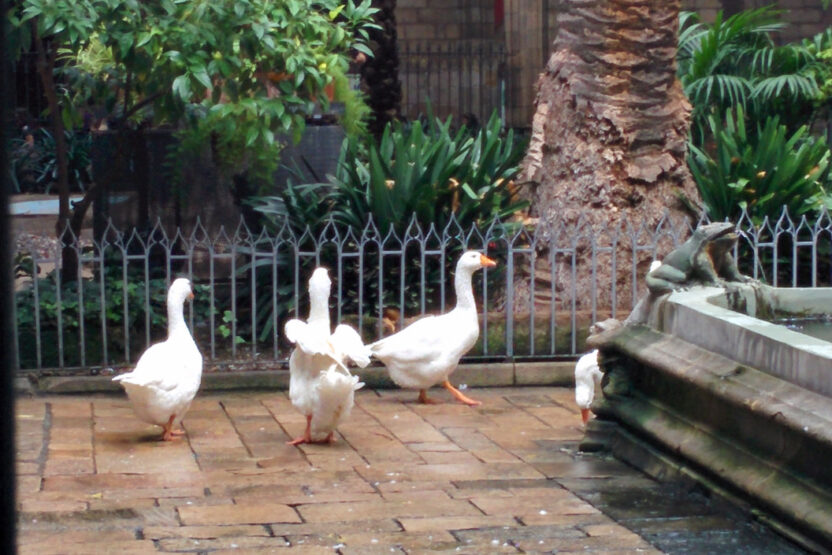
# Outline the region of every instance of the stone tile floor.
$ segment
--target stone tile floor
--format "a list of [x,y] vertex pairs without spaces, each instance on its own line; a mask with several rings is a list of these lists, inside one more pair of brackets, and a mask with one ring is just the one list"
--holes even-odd
[[715,512],[706,501],[684,500],[679,518],[657,520],[627,511],[629,499],[621,500],[622,491],[641,491],[663,499],[662,487],[617,461],[574,451],[583,431],[571,389],[550,387],[476,389],[471,395],[484,403],[474,409],[453,403],[444,391],[433,394],[448,404],[420,405],[412,403],[414,392],[359,390],[355,409],[332,445],[287,446],[284,441],[301,433],[305,420],[293,409],[285,392],[211,393],[198,396],[183,424],[188,435],[170,443],[158,441],[159,431],[136,420],[124,396],[60,396],[20,399],[17,404],[18,542],[20,554],[60,554],[182,552],[207,553],[284,552],[287,547],[298,553],[422,553],[446,550],[457,553],[579,552],[662,552],[654,546],[670,545],[695,523],[708,523],[705,532],[725,532],[730,542],[768,541],[756,531],[736,533],[731,519]]

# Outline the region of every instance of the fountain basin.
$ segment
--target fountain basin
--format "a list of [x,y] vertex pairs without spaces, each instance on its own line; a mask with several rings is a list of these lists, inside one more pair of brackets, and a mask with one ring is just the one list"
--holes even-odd
[[[803,316],[832,312],[832,289],[789,290],[751,284],[719,288],[697,287],[658,299],[651,307],[646,325],[626,325],[595,337],[605,374],[603,396],[592,406],[599,418],[589,427],[585,443],[590,448],[601,443],[621,457],[659,477],[672,475],[693,478],[710,488],[743,503],[809,548],[832,545],[832,416],[832,344],[759,319],[777,313]],[[675,462],[659,467],[653,464],[657,459]]]
[[832,397],[832,343],[788,329],[784,326],[767,321],[776,315],[799,317],[821,316],[832,314],[832,288],[775,288],[760,284],[732,286],[728,289],[698,287],[688,291],[674,293],[662,302],[656,303],[648,318],[648,326],[728,357],[740,363],[757,368],[815,392]]

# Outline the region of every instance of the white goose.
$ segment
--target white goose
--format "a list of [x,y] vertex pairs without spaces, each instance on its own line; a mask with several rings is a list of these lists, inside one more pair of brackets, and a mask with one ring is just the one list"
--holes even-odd
[[453,386],[447,379],[456,368],[461,357],[474,346],[479,336],[479,328],[476,305],[472,287],[472,274],[481,268],[496,266],[496,262],[476,251],[466,251],[460,258],[456,266],[454,286],[457,298],[456,307],[446,314],[421,318],[397,333],[382,339],[368,346],[371,353],[385,364],[393,381],[401,387],[420,390],[418,401],[424,403],[434,403],[427,396],[427,389],[440,383],[460,402],[472,406],[482,404],[466,396]]
[[590,407],[594,399],[595,391],[596,387],[600,386],[601,380],[603,376],[598,363],[598,350],[596,349],[580,357],[575,367],[575,397],[576,403],[581,411],[582,420],[585,425],[589,421]]
[[152,345],[141,355],[133,371],[112,378],[124,387],[137,417],[142,421],[161,426],[163,430],[162,440],[169,441],[185,432],[174,430],[180,424],[200,386],[203,363],[202,357],[189,331],[184,318],[183,307],[185,300],[194,298],[190,281],[180,277],[171,284],[167,296],[168,336],[165,341]]
[[305,416],[307,421],[304,434],[288,443],[294,445],[305,443],[327,443],[332,441],[334,430],[349,414],[354,403],[354,392],[364,385],[345,366],[348,359],[364,368],[369,361],[359,334],[350,326],[341,323],[331,334],[328,301],[332,285],[326,269],[319,267],[313,273],[309,281],[310,313],[307,322],[295,319],[286,322],[284,330],[287,339],[296,345],[290,357],[290,398],[294,406]]

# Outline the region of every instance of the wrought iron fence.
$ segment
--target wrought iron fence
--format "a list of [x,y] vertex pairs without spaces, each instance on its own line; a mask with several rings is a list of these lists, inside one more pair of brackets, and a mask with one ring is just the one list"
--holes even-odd
[[[651,260],[661,257],[687,237],[692,224],[664,218],[655,225],[626,221],[595,229],[584,222],[529,226],[496,223],[486,228],[462,229],[454,221],[444,229],[422,229],[413,223],[401,237],[369,226],[360,232],[329,224],[318,235],[307,232],[299,236],[285,226],[276,233],[249,229],[243,222],[232,234],[221,229],[212,235],[198,223],[193,229],[168,232],[159,225],[145,232],[122,232],[111,225],[93,243],[77,242],[70,248],[79,256],[78,274],[71,280],[48,268],[60,267],[60,252],[45,253],[24,245],[16,259],[16,351],[19,370],[54,369],[69,371],[133,364],[149,343],[165,337],[165,288],[177,276],[191,277],[197,296],[185,315],[209,364],[284,364],[290,351],[281,334],[286,319],[307,314],[306,282],[314,266],[327,265],[334,283],[332,305],[334,321],[354,324],[368,342],[423,314],[444,311],[454,302],[450,277],[456,257],[465,248],[479,249],[498,260],[498,266],[475,275],[475,289],[481,314],[481,337],[468,359],[518,358],[571,356],[579,352],[589,324],[606,317],[625,317],[639,296],[641,279]],[[832,220],[826,212],[815,220],[791,219],[785,212],[780,219],[756,225],[744,216],[738,223],[740,239],[734,251],[742,272],[777,286],[829,286],[832,282]]]
[[434,115],[444,118],[451,114],[457,118],[474,116],[481,122],[486,121],[495,109],[504,121],[507,102],[507,75],[506,52],[504,44],[489,40],[443,41],[420,41],[410,40],[399,42],[400,69],[399,74],[403,91],[402,110],[405,117],[413,119],[427,113],[429,104]]

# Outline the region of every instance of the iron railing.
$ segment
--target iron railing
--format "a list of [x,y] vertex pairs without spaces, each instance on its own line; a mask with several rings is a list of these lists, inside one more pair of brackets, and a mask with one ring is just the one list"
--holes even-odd
[[[78,271],[72,280],[49,269],[61,266],[58,248],[47,254],[25,244],[18,254],[15,314],[16,351],[19,369],[91,369],[133,364],[149,343],[165,337],[165,288],[176,276],[189,276],[196,285],[196,298],[185,314],[206,359],[215,363],[285,364],[290,350],[281,335],[286,319],[307,314],[306,282],[314,266],[327,265],[334,284],[331,302],[334,322],[347,322],[357,327],[368,342],[424,313],[445,311],[453,303],[452,270],[456,257],[465,248],[480,249],[499,261],[498,267],[475,275],[475,289],[481,316],[481,337],[468,359],[506,359],[571,356],[583,349],[582,341],[590,323],[610,316],[624,318],[643,291],[642,277],[652,259],[660,258],[687,236],[692,224],[663,218],[655,226],[627,221],[596,229],[582,221],[522,227],[497,223],[482,229],[462,229],[454,222],[444,229],[422,229],[414,223],[401,234],[381,232],[372,225],[358,232],[331,223],[318,233],[295,234],[286,226],[276,231],[252,230],[242,224],[232,233],[208,233],[198,222],[193,229],[167,232],[159,225],[145,232],[122,232],[111,226],[94,242],[76,242],[72,249],[79,257]],[[734,252],[744,273],[777,286],[828,286],[832,284],[832,218],[825,212],[815,220],[782,218],[756,225],[744,216],[737,224],[741,236]]]
[[470,120],[472,116],[484,123],[495,110],[504,121],[507,102],[507,69],[505,44],[488,40],[444,41],[421,41],[409,40],[399,42],[400,76],[403,92],[402,111],[405,118],[414,119],[428,113],[429,109],[436,116],[443,118],[452,115],[457,119],[464,117]]

